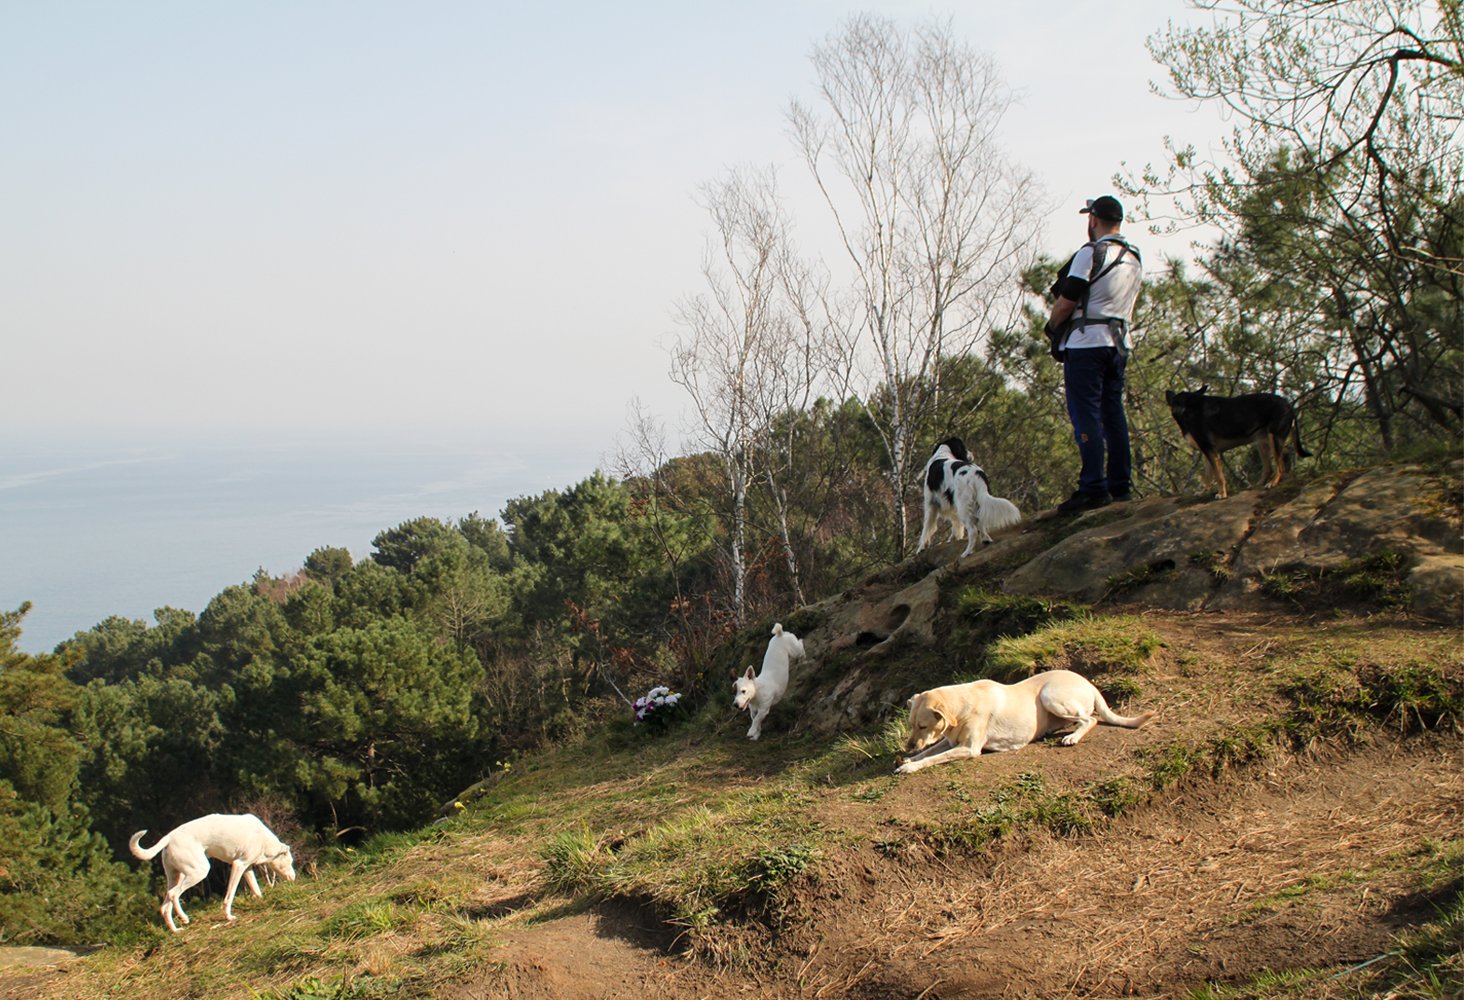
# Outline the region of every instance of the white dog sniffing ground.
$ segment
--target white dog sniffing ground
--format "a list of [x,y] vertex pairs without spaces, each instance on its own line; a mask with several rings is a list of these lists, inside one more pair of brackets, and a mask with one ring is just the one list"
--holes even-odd
[[1134,717],[1119,716],[1110,710],[1103,696],[1091,682],[1072,671],[1052,669],[1011,685],[985,680],[936,688],[920,693],[910,699],[910,735],[906,745],[907,757],[896,773],[908,774],[936,764],[976,757],[983,751],[1011,751],[1075,722],[1078,727],[1060,741],[1068,747],[1077,744],[1098,722],[1130,728],[1142,727],[1155,713],[1149,711]]
[[233,921],[232,902],[242,877],[255,897],[263,896],[251,867],[259,864],[289,880],[295,879],[291,850],[253,814],[211,814],[180,825],[147,850],[138,846],[146,830],[133,834],[129,844],[132,854],[140,860],[149,860],[161,852],[167,887],[160,912],[170,931],[179,932],[173,913],[185,924],[190,922],[181,905],[181,893],[209,876],[209,858],[230,864],[230,875],[224,899],[225,919]]
[[739,711],[746,709],[751,713],[752,721],[746,737],[755,741],[760,737],[761,723],[773,706],[783,697],[788,685],[790,660],[804,656],[804,648],[801,640],[791,632],[784,632],[781,623],[774,625],[761,670],[755,677],[753,667],[749,664],[745,673],[734,680],[735,691],[734,702]]
[[916,552],[922,551],[932,540],[942,518],[950,521],[952,540],[967,537],[967,545],[960,557],[970,556],[978,539],[987,544],[992,542],[989,532],[1020,523],[1020,511],[1011,501],[990,494],[988,476],[982,468],[974,464],[961,439],[952,437],[939,443],[925,467],[922,477],[924,521]]

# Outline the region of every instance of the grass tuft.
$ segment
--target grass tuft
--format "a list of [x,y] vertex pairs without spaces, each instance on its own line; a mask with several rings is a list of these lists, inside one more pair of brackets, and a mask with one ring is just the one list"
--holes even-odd
[[350,941],[380,935],[415,922],[416,915],[387,899],[373,899],[354,904],[341,911],[325,925],[324,937]]
[[1103,674],[1131,674],[1139,670],[1163,644],[1162,640],[1136,616],[1095,616],[1085,613],[1069,622],[1050,626],[1029,635],[999,640],[988,649],[982,676],[1010,683],[1044,670],[1059,668],[1071,669],[1091,679]]
[[971,633],[963,637],[968,641],[988,641],[992,639],[1024,635],[1052,624],[1070,620],[1087,611],[1082,605],[1025,595],[1015,595],[973,586],[962,591],[956,601],[955,610],[957,624]]
[[555,891],[570,895],[599,892],[608,855],[604,847],[604,839],[582,824],[576,829],[562,831],[556,835],[541,855],[544,865],[544,877],[548,886]]
[[332,981],[326,981],[314,976],[307,976],[290,986],[279,989],[271,989],[260,992],[250,991],[254,1000],[364,1000],[382,995],[378,991],[370,989],[368,985],[345,978]]
[[1411,594],[1407,582],[1409,564],[1406,556],[1394,550],[1382,550],[1329,568],[1292,568],[1262,572],[1259,577],[1261,591],[1269,597],[1286,602],[1301,610],[1312,612],[1335,611],[1341,603],[1370,609],[1405,607],[1411,602]]
[[1298,672],[1281,682],[1281,691],[1293,702],[1286,726],[1294,742],[1302,746],[1320,739],[1339,737],[1352,741],[1362,738],[1371,724],[1381,721],[1404,736],[1424,731],[1460,732],[1464,709],[1464,679],[1444,673],[1438,666],[1414,661],[1390,664],[1366,663],[1355,666],[1345,661]]
[[1177,569],[1173,559],[1164,559],[1155,561],[1109,577],[1105,582],[1104,598],[1119,597],[1130,594],[1152,584],[1157,583],[1171,575]]

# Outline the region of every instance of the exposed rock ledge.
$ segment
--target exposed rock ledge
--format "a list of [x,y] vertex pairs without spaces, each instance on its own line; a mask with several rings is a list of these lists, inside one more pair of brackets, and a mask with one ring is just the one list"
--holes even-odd
[[[1008,575],[1003,589],[1020,594],[1058,594],[1087,602],[1113,597],[1159,607],[1197,609],[1253,608],[1276,599],[1279,589],[1267,579],[1310,577],[1322,583],[1332,574],[1371,560],[1386,562],[1400,585],[1397,598],[1415,614],[1446,624],[1464,621],[1464,542],[1461,538],[1457,473],[1462,463],[1455,463],[1452,476],[1433,476],[1416,467],[1385,467],[1308,482],[1298,490],[1246,491],[1227,499],[1198,504],[1167,497],[1127,505],[1121,516],[1071,535]],[[1086,515],[1096,521],[1106,512],[1102,510]],[[1349,596],[1339,591],[1333,595],[1341,602]]]
[[878,665],[882,653],[904,643],[930,644],[942,629],[942,594],[950,588],[984,584],[1013,594],[1051,596],[1084,603],[1134,603],[1171,609],[1324,611],[1335,605],[1358,611],[1389,606],[1444,625],[1464,623],[1464,540],[1461,536],[1461,461],[1439,474],[1414,466],[1390,466],[1287,482],[1273,491],[1247,490],[1224,500],[1163,497],[1115,505],[1074,517],[1047,512],[1023,522],[962,561],[957,542],[940,546],[887,570],[862,585],[813,607],[817,622],[804,637],[812,661],[863,649],[861,662],[841,675],[831,690],[812,691],[814,728],[829,729],[890,710],[899,693]]

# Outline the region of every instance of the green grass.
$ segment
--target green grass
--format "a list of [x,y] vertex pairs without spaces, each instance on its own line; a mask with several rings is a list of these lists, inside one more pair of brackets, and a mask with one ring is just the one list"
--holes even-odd
[[1286,720],[1288,733],[1299,746],[1330,738],[1358,739],[1379,722],[1403,736],[1424,731],[1459,732],[1464,721],[1464,678],[1446,673],[1439,665],[1411,659],[1400,662],[1355,662],[1344,659],[1322,666],[1299,670],[1281,679],[1280,689],[1293,703]]
[[325,981],[313,976],[307,976],[291,986],[279,989],[271,989],[252,994],[258,1000],[360,1000],[381,995],[363,984],[344,979]]
[[1071,669],[1091,679],[1103,674],[1131,674],[1143,667],[1163,644],[1159,636],[1138,617],[1129,615],[1100,616],[1084,613],[1069,621],[1047,627],[1028,635],[1003,639],[991,644],[986,654],[982,675],[1005,682],[1012,682],[1044,670],[1058,668]]
[[971,587],[960,591],[955,601],[955,621],[965,629],[967,641],[987,641],[998,638],[1024,635],[1052,624],[1072,619],[1087,610],[1084,606],[1070,602],[1025,595],[1014,595],[979,587]]
[[416,908],[400,906],[389,898],[379,898],[356,903],[335,915],[323,928],[323,937],[351,941],[358,940],[383,934],[414,923],[417,918]]
[[1261,591],[1271,598],[1285,602],[1300,610],[1314,612],[1335,610],[1339,604],[1347,604],[1371,610],[1404,607],[1411,601],[1411,595],[1407,584],[1408,558],[1395,550],[1381,550],[1368,555],[1349,560],[1330,568],[1279,569],[1260,573]]
[[1234,572],[1233,567],[1234,551],[1213,550],[1191,553],[1188,559],[1190,565],[1201,568],[1208,572],[1213,582],[1218,585],[1228,582],[1233,576]]
[[604,836],[595,833],[585,824],[576,829],[563,831],[555,835],[541,853],[544,864],[544,880],[550,888],[561,893],[574,894],[596,891],[597,877],[607,861]]
[[1152,584],[1160,582],[1175,572],[1176,567],[1173,559],[1163,559],[1111,576],[1105,580],[1104,598],[1125,596]]

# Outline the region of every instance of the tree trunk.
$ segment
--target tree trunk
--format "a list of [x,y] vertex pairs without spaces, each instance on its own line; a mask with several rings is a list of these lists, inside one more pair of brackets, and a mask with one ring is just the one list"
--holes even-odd
[[733,508],[731,513],[730,556],[733,579],[733,611],[735,624],[740,629],[745,623],[744,619],[746,600],[746,574],[745,551],[747,486],[745,472],[740,462],[735,461],[728,466],[733,488],[732,492]]
[[789,507],[786,492],[770,479],[770,491],[774,498],[776,506],[779,526],[780,540],[788,570],[790,583],[797,607],[802,607],[807,603],[802,589],[798,561],[792,542],[789,521]]
[[890,480],[893,500],[893,508],[896,548],[896,561],[902,560],[906,557],[908,542],[908,530],[904,488],[906,457],[908,449],[907,442],[907,430],[897,418],[892,438]]

